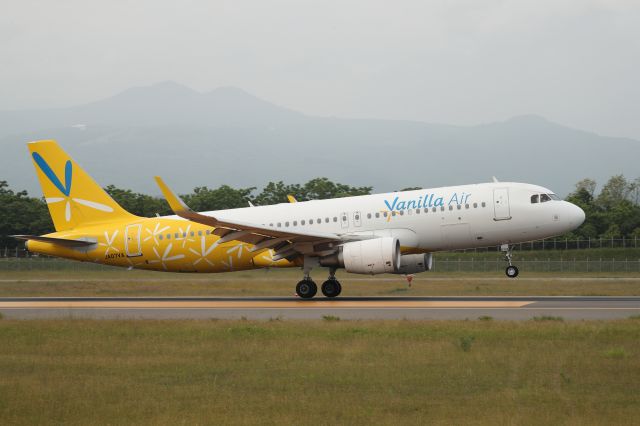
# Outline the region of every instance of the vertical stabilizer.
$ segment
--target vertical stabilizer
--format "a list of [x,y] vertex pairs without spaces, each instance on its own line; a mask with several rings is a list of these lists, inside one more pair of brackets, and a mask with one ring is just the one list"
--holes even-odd
[[123,220],[133,220],[137,217],[126,211],[118,204],[52,139],[27,143],[44,196],[57,232],[95,224]]

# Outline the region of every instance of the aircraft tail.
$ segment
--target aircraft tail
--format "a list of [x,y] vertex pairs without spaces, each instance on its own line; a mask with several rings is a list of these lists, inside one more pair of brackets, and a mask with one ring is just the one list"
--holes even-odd
[[45,199],[55,227],[58,232],[96,224],[121,220],[135,220],[136,216],[129,213],[120,206],[53,140],[44,140],[27,143]]

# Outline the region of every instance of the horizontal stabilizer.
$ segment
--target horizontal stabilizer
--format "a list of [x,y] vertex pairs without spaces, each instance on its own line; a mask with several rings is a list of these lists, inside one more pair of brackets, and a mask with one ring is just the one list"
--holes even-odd
[[32,235],[12,235],[12,237],[17,239],[26,241],[31,240],[48,243],[54,244],[66,247],[85,247],[96,244],[96,241],[76,240],[57,238],[40,236]]

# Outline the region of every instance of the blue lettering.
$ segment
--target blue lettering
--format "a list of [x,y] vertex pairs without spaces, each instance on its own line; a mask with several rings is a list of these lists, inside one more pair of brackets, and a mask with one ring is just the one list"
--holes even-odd
[[388,204],[390,203],[386,200],[384,200],[384,202],[389,210],[392,211],[393,211],[396,204],[398,200],[398,197],[395,197],[394,201],[393,199],[393,204]]

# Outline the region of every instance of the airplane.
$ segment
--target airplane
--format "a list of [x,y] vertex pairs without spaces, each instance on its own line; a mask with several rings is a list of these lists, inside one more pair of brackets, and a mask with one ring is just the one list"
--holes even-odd
[[138,217],[124,210],[52,139],[27,143],[56,232],[44,235],[17,235],[31,252],[81,261],[145,270],[193,273],[211,273],[264,268],[300,267],[304,276],[296,286],[296,295],[306,299],[314,297],[318,289],[310,274],[313,268],[328,268],[328,278],[321,286],[322,295],[332,299],[340,294],[342,287],[335,275],[338,269],[357,274],[412,274],[432,270],[434,252],[499,245],[505,253],[506,275],[511,278],[518,276],[519,270],[512,262],[513,244],[560,235],[575,229],[585,220],[584,211],[574,204],[560,200],[550,189],[526,183],[494,182],[300,202],[285,203],[198,213],[192,210],[158,176],[155,180],[174,213],[170,216]]

